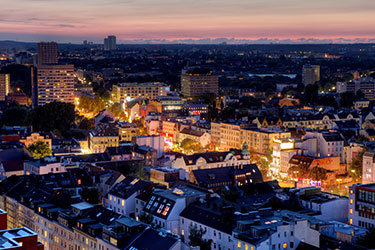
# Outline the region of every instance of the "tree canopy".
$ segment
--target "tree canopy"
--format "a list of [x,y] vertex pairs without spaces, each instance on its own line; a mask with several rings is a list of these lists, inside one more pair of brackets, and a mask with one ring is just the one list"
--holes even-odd
[[203,152],[204,150],[200,142],[187,138],[185,138],[181,143],[180,145],[182,149],[188,152],[192,152],[194,153],[199,152]]
[[2,122],[4,125],[11,126],[26,126],[30,124],[29,116],[29,112],[27,108],[19,106],[14,106],[16,107],[11,107],[5,110],[2,116]]
[[57,131],[63,136],[69,135],[69,130],[74,127],[75,118],[76,114],[75,109],[73,104],[60,102],[52,102],[41,106],[36,107],[32,112],[32,123],[34,131],[42,131],[44,132]]
[[203,236],[206,232],[207,231],[202,228],[198,229],[199,228],[195,225],[196,226],[191,226],[189,229],[189,241],[190,239],[189,245],[192,246],[199,246],[201,250],[209,250],[211,249],[212,239],[206,240],[208,239],[203,239]]
[[38,141],[32,144],[27,148],[28,150],[32,155],[34,159],[39,159],[43,158],[52,154],[52,150],[50,148],[48,144],[42,141]]

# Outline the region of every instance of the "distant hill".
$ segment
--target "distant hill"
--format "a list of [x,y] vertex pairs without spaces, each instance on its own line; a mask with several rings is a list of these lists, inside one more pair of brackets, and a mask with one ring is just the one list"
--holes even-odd
[[12,48],[25,49],[29,49],[33,48],[36,49],[37,47],[37,43],[29,42],[22,42],[6,40],[4,41],[0,41],[0,48],[6,48],[10,49]]

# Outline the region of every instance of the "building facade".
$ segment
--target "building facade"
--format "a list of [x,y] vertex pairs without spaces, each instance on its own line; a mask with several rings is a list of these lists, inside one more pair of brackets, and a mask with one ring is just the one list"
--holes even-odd
[[193,69],[191,70],[186,70],[182,71],[181,80],[181,91],[184,96],[189,98],[198,97],[208,93],[211,93],[217,95],[218,93],[218,76],[213,73],[212,71],[208,70]]
[[43,105],[54,101],[70,103],[74,104],[74,86],[75,82],[74,69],[74,65],[39,65],[37,69],[37,99],[38,105]]
[[10,74],[0,74],[0,101],[5,101],[8,94],[9,94],[10,90]]

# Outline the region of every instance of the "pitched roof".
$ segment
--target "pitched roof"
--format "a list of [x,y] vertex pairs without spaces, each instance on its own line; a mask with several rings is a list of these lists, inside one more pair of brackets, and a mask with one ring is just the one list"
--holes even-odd
[[[188,206],[181,212],[180,216],[191,220],[215,229],[228,234],[232,234],[233,229],[236,227],[236,222],[230,216],[225,218],[223,215],[221,208],[223,204],[221,199],[215,198],[216,199],[205,200],[204,203],[197,202],[193,203]],[[215,209],[213,204],[216,204]]]
[[224,161],[228,154],[231,153],[235,156],[240,156],[241,158],[241,150],[236,150],[234,149],[229,152],[219,152],[215,151],[211,152],[197,153],[190,155],[182,155],[182,156],[184,159],[186,165],[195,165],[197,160],[202,157],[203,158],[205,159],[207,163],[221,162]]
[[150,250],[168,250],[173,248],[178,241],[176,238],[173,238],[165,235],[153,229],[149,228],[148,228],[127,248],[125,249],[130,250],[141,250],[145,249]]
[[6,172],[23,171],[24,169],[24,161],[22,160],[15,160],[13,161],[3,161],[2,164],[5,171]]
[[234,175],[241,175],[245,174],[248,180],[252,183],[258,183],[263,182],[262,175],[256,164],[251,164],[235,167],[226,167],[206,169],[193,170],[192,173],[199,185],[204,185],[208,184],[213,183],[234,182]]
[[204,135],[205,133],[205,132],[200,131],[187,128],[185,128],[179,133],[195,136],[200,137]]

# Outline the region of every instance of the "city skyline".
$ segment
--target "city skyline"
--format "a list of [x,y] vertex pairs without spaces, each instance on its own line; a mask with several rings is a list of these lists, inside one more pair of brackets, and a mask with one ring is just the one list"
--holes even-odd
[[361,42],[375,42],[375,33],[372,28],[375,24],[375,20],[370,16],[375,8],[375,2],[368,0],[340,0],[324,1],[268,0],[264,1],[254,0],[248,1],[242,0],[226,1],[222,0],[202,1],[191,0],[187,1],[160,0],[154,1],[143,0],[137,1],[128,0],[124,1],[116,0],[102,2],[97,0],[89,2],[85,0],[75,2],[68,0],[63,2],[41,0],[8,2],[2,0],[5,6],[0,21],[0,40],[35,41],[54,40],[58,42],[66,42],[79,43],[83,40],[89,40],[99,43],[108,35],[116,35],[119,43],[130,43],[134,42],[145,43],[174,43],[178,42],[187,43],[218,43],[222,42],[235,43],[317,43],[332,42],[340,43]]

